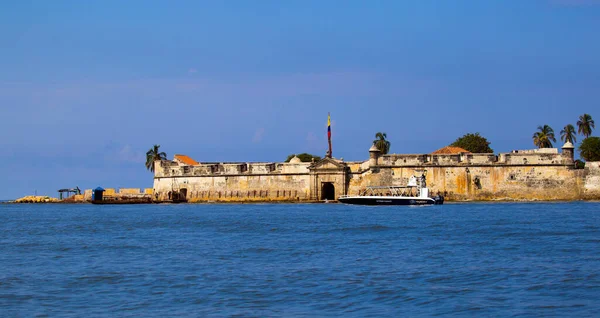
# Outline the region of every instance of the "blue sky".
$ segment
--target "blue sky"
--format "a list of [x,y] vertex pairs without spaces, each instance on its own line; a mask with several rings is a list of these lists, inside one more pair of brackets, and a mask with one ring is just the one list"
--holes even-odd
[[0,200],[34,193],[56,195],[56,189],[67,187],[152,187],[152,175],[143,167],[145,151],[157,142],[167,154],[185,153],[199,161],[281,161],[290,153],[308,152],[323,156],[327,148],[326,131],[327,112],[331,112],[334,156],[348,160],[365,160],[376,131],[387,132],[393,153],[428,153],[448,144],[467,132],[479,132],[490,140],[496,152],[533,148],[531,137],[538,125],[549,124],[558,133],[568,123],[574,124],[583,112],[600,117],[600,40],[600,0],[435,1],[409,1],[3,1],[0,6],[0,146],[5,150],[0,163]]

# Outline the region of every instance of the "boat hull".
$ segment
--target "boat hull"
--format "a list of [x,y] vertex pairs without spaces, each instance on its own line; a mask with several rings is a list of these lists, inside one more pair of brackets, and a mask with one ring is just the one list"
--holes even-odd
[[437,201],[431,198],[405,197],[387,197],[365,196],[352,196],[348,197],[342,197],[338,199],[339,202],[347,204],[360,205],[417,205],[415,206],[429,205],[442,204],[443,201]]

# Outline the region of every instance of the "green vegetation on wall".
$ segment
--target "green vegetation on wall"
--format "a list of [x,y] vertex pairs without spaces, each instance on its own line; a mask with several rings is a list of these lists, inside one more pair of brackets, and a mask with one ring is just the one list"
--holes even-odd
[[321,157],[306,153],[302,153],[297,155],[293,154],[289,155],[285,161],[285,162],[289,162],[294,156],[296,156],[303,162],[310,162],[314,159],[315,162],[321,160]]
[[575,163],[575,168],[578,169],[584,169],[585,167],[585,162],[581,160],[577,159],[579,160],[575,160],[574,165]]

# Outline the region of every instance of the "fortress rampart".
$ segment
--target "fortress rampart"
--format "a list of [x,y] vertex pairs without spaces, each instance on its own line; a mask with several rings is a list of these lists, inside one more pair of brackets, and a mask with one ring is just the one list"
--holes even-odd
[[348,162],[332,158],[326,158],[318,162],[304,163],[295,157],[288,163],[265,162],[259,163],[202,163],[179,160],[177,154],[174,160],[156,161],[155,166],[154,189],[154,200],[167,202],[182,198],[190,202],[275,202],[333,200],[344,194],[356,194],[367,186],[388,185],[405,185],[410,177],[418,171],[427,173],[427,184],[432,194],[442,193],[449,200],[563,200],[600,199],[600,165],[595,162],[586,163],[586,169],[575,169],[573,162],[573,148],[566,146],[560,154],[557,148],[515,151],[496,155],[464,153],[452,154],[401,154],[379,155],[379,151],[373,147],[369,150],[369,160]]

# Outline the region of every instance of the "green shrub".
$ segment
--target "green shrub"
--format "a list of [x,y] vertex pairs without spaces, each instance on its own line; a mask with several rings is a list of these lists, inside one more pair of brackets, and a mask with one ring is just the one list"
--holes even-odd
[[600,161],[600,137],[589,137],[584,139],[579,147],[580,156],[586,161]]
[[471,134],[473,133],[468,133],[458,139],[449,146],[459,147],[464,149],[472,153],[493,153],[493,149],[488,146],[491,144],[485,137],[480,136],[479,133]]
[[315,162],[321,160],[321,157],[306,153],[302,153],[297,155],[293,154],[289,155],[285,161],[285,162],[289,162],[294,156],[296,156],[303,162],[310,162],[314,159]]

